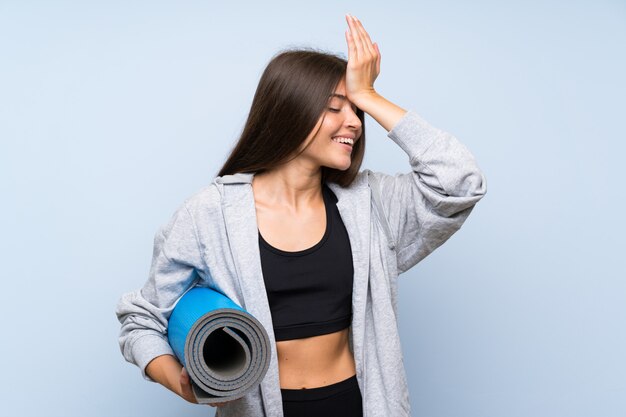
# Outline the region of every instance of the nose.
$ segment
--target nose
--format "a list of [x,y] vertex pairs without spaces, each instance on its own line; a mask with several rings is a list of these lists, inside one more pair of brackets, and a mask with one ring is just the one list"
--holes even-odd
[[345,123],[350,129],[355,130],[360,130],[362,125],[361,121],[356,113],[356,112],[351,109],[350,110],[346,119]]

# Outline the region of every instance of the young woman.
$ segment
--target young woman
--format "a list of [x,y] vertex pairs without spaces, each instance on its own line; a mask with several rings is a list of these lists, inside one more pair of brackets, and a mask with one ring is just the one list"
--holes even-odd
[[[348,62],[334,55],[308,50],[283,51],[272,59],[261,77],[244,130],[236,146],[213,183],[185,201],[155,239],[154,257],[149,279],[142,289],[122,296],[116,313],[122,324],[120,345],[125,358],[139,367],[147,379],[157,381],[190,402],[195,402],[187,373],[173,355],[166,338],[168,316],[179,297],[194,284],[216,288],[258,318],[273,341],[270,367],[259,387],[239,399],[218,405],[217,416],[345,416],[410,416],[409,401],[396,320],[397,278],[434,250],[458,230],[487,189],[485,179],[469,151],[455,137],[430,125],[414,112],[404,110],[381,96],[372,86],[380,71],[381,54],[357,18],[347,15]],[[377,121],[409,156],[410,172],[393,176],[367,170],[359,171],[365,149],[364,112]]]

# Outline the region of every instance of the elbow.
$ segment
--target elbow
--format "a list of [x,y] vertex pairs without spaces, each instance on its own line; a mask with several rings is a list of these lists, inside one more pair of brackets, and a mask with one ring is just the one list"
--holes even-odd
[[473,169],[467,170],[464,176],[458,178],[456,184],[458,184],[453,195],[456,196],[468,198],[475,198],[480,199],[486,194],[487,188],[487,181],[483,172],[475,165]]
[[487,181],[485,175],[480,171],[476,172],[471,179],[468,195],[477,198],[476,202],[486,195],[487,191]]

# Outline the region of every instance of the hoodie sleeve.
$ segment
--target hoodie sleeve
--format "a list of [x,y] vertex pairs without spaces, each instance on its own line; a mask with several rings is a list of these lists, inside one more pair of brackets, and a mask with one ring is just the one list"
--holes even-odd
[[167,338],[167,328],[169,317],[177,300],[208,270],[201,251],[193,218],[185,204],[174,214],[169,223],[159,229],[155,236],[152,262],[148,279],[142,288],[125,294],[120,298],[116,310],[117,317],[121,324],[119,339],[120,348],[125,359],[139,367],[144,378],[151,381],[144,369],[152,359],[165,354],[174,355]]
[[399,274],[408,270],[441,245],[460,228],[469,215],[475,204],[486,194],[486,180],[469,150],[452,135],[430,125],[413,111],[408,111],[396,124],[387,135],[407,153],[412,171],[394,176],[378,172],[372,173],[378,181],[383,210],[394,240]]

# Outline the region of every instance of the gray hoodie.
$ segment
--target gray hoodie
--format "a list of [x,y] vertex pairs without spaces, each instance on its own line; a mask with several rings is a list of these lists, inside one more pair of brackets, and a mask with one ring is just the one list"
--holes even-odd
[[[362,392],[364,417],[410,416],[410,405],[397,324],[397,276],[408,270],[442,244],[461,227],[475,205],[486,193],[486,180],[466,147],[450,134],[430,125],[413,111],[408,111],[387,135],[408,154],[411,171],[395,176],[363,169],[347,188],[334,183],[327,183],[337,197],[337,206],[349,236],[353,256],[354,272],[352,307],[353,319],[349,335],[349,342],[355,359],[358,384]],[[255,205],[251,184],[254,174],[239,173],[215,178],[213,182],[186,200],[155,236],[153,258],[148,280],[141,289],[122,295],[115,312],[121,323],[120,348],[126,360],[138,366],[146,380],[145,367],[156,356],[173,353],[167,341],[168,318],[177,300],[194,284],[219,290],[259,320],[273,341],[275,337],[261,268]],[[217,409],[217,417],[252,416],[283,417],[276,348],[273,343],[269,370],[260,385],[241,398]]]

